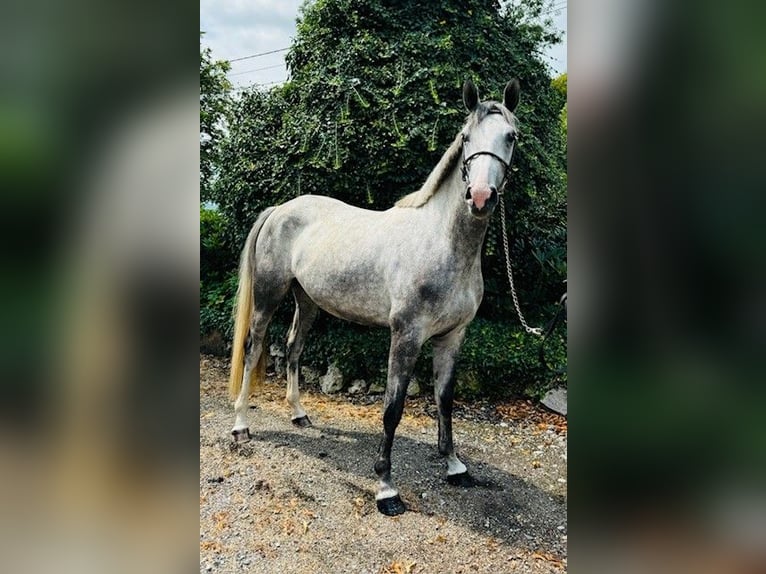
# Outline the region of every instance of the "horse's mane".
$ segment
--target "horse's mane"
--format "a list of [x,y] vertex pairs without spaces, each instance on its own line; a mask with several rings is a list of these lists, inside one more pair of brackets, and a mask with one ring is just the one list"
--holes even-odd
[[514,126],[515,122],[513,114],[498,102],[488,101],[479,104],[475,112],[470,115],[464,129],[459,132],[450,146],[441,158],[420,189],[403,197],[395,203],[396,207],[410,207],[417,208],[426,204],[440,188],[453,171],[462,155],[463,133],[468,129],[469,131],[490,113],[501,113],[506,120]]
[[461,156],[462,148],[462,131],[461,131],[441,158],[420,189],[398,200],[395,205],[397,207],[421,207],[433,196],[449,176],[456,165]]

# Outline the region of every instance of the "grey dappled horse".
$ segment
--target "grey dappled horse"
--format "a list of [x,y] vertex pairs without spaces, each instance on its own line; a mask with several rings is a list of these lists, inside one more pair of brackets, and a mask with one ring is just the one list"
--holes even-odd
[[380,480],[376,498],[379,511],[389,516],[403,513],[406,509],[391,478],[390,456],[395,430],[402,416],[407,386],[422,345],[429,339],[433,342],[433,366],[438,422],[438,449],[447,461],[447,480],[452,484],[470,486],[474,482],[453,450],[452,413],[456,358],[468,325],[474,317],[482,299],[481,248],[490,217],[506,184],[517,132],[514,111],[519,100],[519,83],[515,78],[506,85],[502,104],[494,101],[479,102],[478,91],[469,80],[463,87],[463,100],[470,113],[466,123],[420,189],[398,201],[393,208],[380,212],[357,208],[328,197],[305,195],[264,211],[252,227],[241,255],[230,385],[235,410],[234,439],[239,443],[251,439],[246,418],[251,378],[263,375],[265,334],[273,314],[289,290],[297,304],[287,343],[287,401],[292,409],[292,421],[297,427],[311,424],[299,400],[299,359],[309,330],[320,309],[352,322],[390,328],[391,338],[383,416],[383,436],[374,468]]

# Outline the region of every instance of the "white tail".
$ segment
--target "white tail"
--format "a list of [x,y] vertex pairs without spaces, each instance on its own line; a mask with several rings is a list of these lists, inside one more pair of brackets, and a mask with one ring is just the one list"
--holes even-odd
[[[236,399],[241,389],[245,365],[245,343],[250,330],[250,324],[254,306],[253,283],[256,270],[254,265],[255,257],[254,252],[258,236],[266,220],[276,207],[271,207],[261,213],[250,231],[241,254],[239,270],[238,287],[234,315],[234,335],[232,345],[231,369],[229,384],[230,398]],[[256,376],[253,382],[256,386],[265,373],[265,361],[266,353],[262,352],[253,374]]]

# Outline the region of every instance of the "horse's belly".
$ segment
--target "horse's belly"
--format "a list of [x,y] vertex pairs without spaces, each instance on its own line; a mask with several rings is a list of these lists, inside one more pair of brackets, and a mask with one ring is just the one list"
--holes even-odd
[[381,313],[371,314],[368,311],[350,308],[339,308],[328,305],[319,304],[320,308],[338,318],[365,326],[377,326],[384,327],[388,326],[389,321],[387,316]]
[[328,272],[321,279],[297,275],[297,279],[310,298],[323,310],[339,318],[363,325],[387,326],[389,321],[390,304],[380,283],[364,280],[349,274]]

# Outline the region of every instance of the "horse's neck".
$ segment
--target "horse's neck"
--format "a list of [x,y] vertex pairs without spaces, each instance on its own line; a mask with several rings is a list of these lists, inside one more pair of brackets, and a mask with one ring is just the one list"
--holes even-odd
[[465,186],[461,179],[459,170],[455,169],[451,177],[446,179],[439,190],[425,207],[430,207],[431,215],[438,220],[436,225],[443,229],[450,239],[454,252],[471,260],[480,258],[481,249],[488,225],[489,218],[478,219],[470,214],[465,201]]

